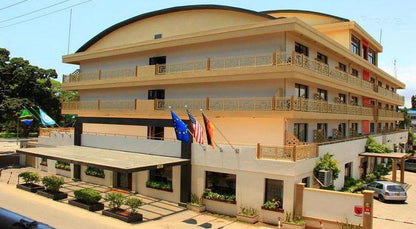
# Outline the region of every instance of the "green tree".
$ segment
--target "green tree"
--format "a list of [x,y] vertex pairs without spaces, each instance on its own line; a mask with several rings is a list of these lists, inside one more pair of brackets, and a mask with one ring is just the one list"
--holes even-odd
[[405,129],[410,127],[411,125],[411,119],[409,113],[408,115],[408,111],[406,107],[402,108],[400,111],[402,114],[403,112],[403,121],[402,119],[399,123],[399,127],[402,129]]
[[332,171],[333,180],[335,180],[338,178],[340,171],[340,169],[338,163],[333,157],[333,155],[331,155],[328,153],[326,153],[325,155],[318,160],[315,167],[313,171],[316,178],[317,177],[320,170]]
[[29,61],[19,57],[10,58],[10,52],[6,49],[0,47],[0,123],[14,130],[19,115],[24,106],[26,107],[39,106],[54,119],[58,121],[62,118],[60,113],[61,105],[58,96],[52,89],[52,79],[57,79],[57,74],[55,70],[51,69],[44,69],[30,64]]
[[416,97],[414,94],[411,98],[411,109],[414,110],[416,109]]

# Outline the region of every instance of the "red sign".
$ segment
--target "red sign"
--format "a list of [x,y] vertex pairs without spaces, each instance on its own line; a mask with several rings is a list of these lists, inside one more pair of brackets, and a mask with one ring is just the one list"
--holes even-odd
[[354,206],[354,213],[357,215],[362,215],[363,211],[363,206]]
[[371,214],[371,207],[364,207],[364,214],[369,215]]

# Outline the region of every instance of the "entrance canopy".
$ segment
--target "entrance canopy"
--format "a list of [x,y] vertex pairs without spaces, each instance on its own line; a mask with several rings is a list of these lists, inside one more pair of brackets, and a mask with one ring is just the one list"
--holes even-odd
[[127,172],[134,172],[165,167],[166,166],[172,166],[185,164],[189,164],[189,159],[178,158],[145,154],[105,149],[77,146],[60,146],[56,147],[25,148],[17,150],[17,152],[39,157],[56,160],[73,163],[76,163],[89,166],[101,167],[105,169]]
[[397,162],[396,164],[397,159],[399,159],[401,163],[400,170],[400,183],[404,183],[404,171],[405,165],[404,161],[406,154],[402,153],[377,153],[369,152],[365,152],[358,155],[361,156],[369,157],[382,158],[388,158],[393,159],[392,168],[392,181],[395,182],[396,182],[396,178]]

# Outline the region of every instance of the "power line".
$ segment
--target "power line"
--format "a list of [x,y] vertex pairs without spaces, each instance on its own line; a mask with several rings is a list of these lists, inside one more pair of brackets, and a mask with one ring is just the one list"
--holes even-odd
[[38,12],[43,10],[46,9],[50,8],[63,3],[70,1],[71,0],[65,0],[42,8],[32,11],[28,13],[27,13],[14,17],[0,21],[0,23],[1,23],[9,21],[22,17]]
[[3,10],[14,6],[22,3],[27,1],[29,0],[24,0],[19,2],[18,2],[2,8],[0,8],[0,10]]
[[27,22],[32,21],[36,19],[50,15],[55,13],[60,12],[67,9],[81,5],[91,1],[93,0],[89,0],[76,4],[63,8],[62,9],[53,11],[49,13],[38,16],[25,20],[11,24],[4,26],[0,27],[0,29],[3,28],[9,27],[15,25],[21,24]]

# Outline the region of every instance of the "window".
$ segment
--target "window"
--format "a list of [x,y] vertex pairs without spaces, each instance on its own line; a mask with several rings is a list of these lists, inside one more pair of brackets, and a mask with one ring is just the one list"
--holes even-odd
[[388,85],[386,85],[386,89],[389,90],[390,90],[390,86]]
[[265,197],[264,202],[275,200],[280,202],[282,204],[279,206],[283,206],[283,195],[284,185],[284,181],[280,180],[268,179],[266,179],[265,193]]
[[343,136],[346,136],[346,123],[340,123],[338,126],[338,131],[342,133]]
[[381,81],[378,81],[378,86],[381,87],[383,86],[381,85],[383,85]]
[[306,177],[302,179],[302,183],[306,184],[305,185],[305,187],[310,187],[310,177]]
[[340,103],[346,103],[346,95],[341,93],[339,93],[339,99]]
[[149,60],[149,65],[164,64],[166,64],[166,56],[158,56],[156,57],[150,57]]
[[380,132],[382,131],[382,123],[378,123],[377,129],[379,133]]
[[382,103],[380,101],[378,104],[378,108],[381,109],[382,109]]
[[41,165],[47,166],[47,159],[45,158],[41,158],[40,166]]
[[361,44],[359,39],[352,35],[351,40],[351,51],[356,54],[359,55],[361,55],[360,51]]
[[375,133],[375,123],[370,123],[370,133]]
[[317,54],[317,58],[316,59],[320,62],[327,64],[328,63],[328,59],[326,55],[322,55],[324,54],[318,52]]
[[354,76],[358,77],[359,75],[359,74],[358,70],[353,68],[352,71],[351,75],[352,74]]
[[327,132],[328,124],[326,123],[317,123],[317,130],[322,130],[322,132],[325,138],[327,136]]
[[300,84],[297,84],[296,82],[295,87],[295,96],[302,98],[308,98],[308,86]]
[[161,39],[162,38],[162,34],[155,34],[154,37],[154,39]]
[[147,133],[147,139],[160,140],[164,140],[164,127],[152,126],[148,126]]
[[351,123],[351,129],[356,132],[358,131],[358,123]]
[[309,56],[308,47],[305,46],[299,43],[295,42],[295,52],[302,54],[306,56]]
[[376,65],[376,52],[370,48],[369,47],[368,56],[368,61],[374,65]]
[[352,96],[351,99],[351,105],[358,105],[358,97],[354,96]]
[[294,135],[302,142],[307,142],[307,124],[305,123],[295,123],[294,126]]
[[210,189],[211,191],[219,194],[234,195],[236,194],[236,175],[234,174],[230,174],[214,172],[206,171],[206,183],[205,187],[206,189]]
[[318,89],[318,97],[320,100],[327,101],[327,90],[322,89]]
[[375,84],[376,80],[375,78],[371,77],[370,80],[371,83]]
[[346,163],[344,167],[345,171],[344,175],[344,179],[351,178],[352,176],[352,162],[348,162],[350,163]]
[[160,183],[172,185],[172,167],[166,167],[158,169],[153,169],[149,170],[149,181],[154,182],[158,182]]
[[[339,70],[346,72],[347,72],[347,66],[344,64],[340,62],[339,62],[338,66]],[[358,72],[357,73],[358,75]]]

